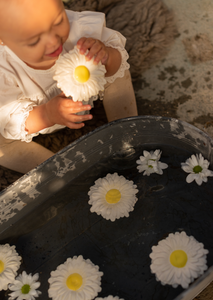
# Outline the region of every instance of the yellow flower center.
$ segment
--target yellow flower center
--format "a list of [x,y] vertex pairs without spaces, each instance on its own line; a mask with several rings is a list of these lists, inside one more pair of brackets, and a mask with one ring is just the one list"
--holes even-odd
[[106,194],[105,198],[108,203],[113,204],[114,204],[120,201],[121,197],[121,194],[119,190],[115,189],[110,189],[112,190],[109,190]]
[[77,290],[82,286],[83,280],[81,275],[77,273],[74,273],[70,275],[67,279],[66,284],[69,289],[75,291]]
[[199,173],[202,171],[202,167],[198,165],[193,168],[194,173],[198,174]]
[[31,289],[29,284],[26,284],[22,286],[21,290],[22,294],[28,294],[29,293]]
[[4,264],[0,259],[0,272],[1,274],[4,270]]
[[76,67],[74,72],[74,76],[75,78],[78,82],[83,83],[87,81],[88,81],[88,80],[90,77],[90,73],[88,69],[88,68],[83,65],[79,65],[81,66]]
[[188,258],[187,259],[187,254],[182,250],[176,250],[172,252],[170,256],[170,262],[173,266],[178,268],[182,268],[186,265]]

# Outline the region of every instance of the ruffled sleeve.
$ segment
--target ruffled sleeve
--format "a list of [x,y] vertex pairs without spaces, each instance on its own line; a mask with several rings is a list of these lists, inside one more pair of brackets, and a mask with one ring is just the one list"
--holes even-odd
[[110,29],[106,27],[105,18],[105,14],[99,12],[95,12],[87,11],[79,12],[67,11],[68,18],[70,22],[70,29],[71,27],[69,38],[73,48],[75,46],[78,40],[82,37],[92,37],[101,40],[106,46],[110,47],[115,48],[120,52],[122,60],[120,67],[116,73],[112,76],[106,78],[107,82],[113,83],[116,78],[120,77],[120,78],[124,76],[125,70],[129,69],[129,65],[127,61],[129,56],[125,48],[126,38],[120,33],[114,30]]
[[22,92],[17,83],[13,75],[7,70],[1,70],[0,75],[0,132],[2,136],[8,139],[16,139],[28,142],[32,140],[32,137],[38,135],[38,133],[30,135],[25,130],[25,122],[30,112],[36,104],[36,103],[28,99],[24,99]]
[[125,71],[129,69],[130,67],[129,63],[127,61],[129,57],[129,56],[125,48],[126,40],[123,35],[122,35],[118,32],[105,27],[103,29],[102,40],[106,46],[111,47],[117,49],[120,53],[122,58],[120,67],[116,73],[112,76],[108,77],[106,77],[107,82],[111,83],[115,81],[116,78],[122,78],[124,75]]
[[25,130],[25,123],[30,111],[32,110],[35,105],[36,104],[26,100],[21,102],[17,101],[12,102],[0,108],[0,131],[1,135],[7,139],[15,139],[27,142],[31,141],[33,137],[38,135],[38,133],[30,134]]

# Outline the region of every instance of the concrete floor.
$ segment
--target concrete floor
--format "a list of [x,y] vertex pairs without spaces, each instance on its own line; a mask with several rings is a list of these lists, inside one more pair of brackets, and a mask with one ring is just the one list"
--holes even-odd
[[[134,83],[139,112],[140,115],[158,115],[172,117],[185,121],[195,126],[204,131],[213,138],[213,45],[213,0],[163,0],[167,7],[174,11],[179,35],[176,39],[168,55],[161,61],[142,74],[140,78]],[[205,35],[208,41],[208,48],[211,60],[202,62],[192,63],[183,43],[183,39],[192,38],[200,34]],[[213,300],[213,282],[206,289],[195,298],[197,300]]]
[[[138,102],[139,113],[144,115],[145,108],[143,102],[151,107],[157,104],[164,107],[164,111],[161,111],[161,115],[174,117],[192,124],[206,132],[213,137],[213,80],[212,76],[213,72],[213,60],[209,60],[205,62],[200,62],[192,64],[183,44],[183,40],[187,38],[191,38],[204,33],[209,42],[208,46],[212,49],[211,58],[213,59],[213,1],[209,0],[163,0],[169,9],[174,11],[176,20],[177,28],[180,35],[176,39],[168,55],[161,61],[147,71],[143,73],[141,77],[134,85]],[[151,110],[148,114],[157,114]]]

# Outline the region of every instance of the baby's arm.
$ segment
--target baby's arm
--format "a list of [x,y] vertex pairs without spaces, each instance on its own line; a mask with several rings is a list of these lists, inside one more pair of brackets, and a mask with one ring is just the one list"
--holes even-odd
[[106,47],[104,43],[97,39],[91,38],[87,38],[83,37],[77,41],[77,46],[81,54],[85,54],[88,49],[88,52],[85,59],[90,60],[95,56],[94,63],[97,64],[101,61],[102,64],[105,65],[107,72],[105,76],[111,76],[115,74],[118,70],[121,64],[121,57],[120,53],[117,49],[109,47]]
[[82,115],[76,115],[76,113],[81,112],[87,110],[91,110],[91,105],[83,105],[82,102],[75,102],[70,99],[65,97],[63,93],[62,93],[57,96],[53,98],[48,102],[44,104],[34,107],[32,111],[31,110],[25,124],[26,128],[25,128],[29,135],[30,134],[35,133],[45,128],[47,128],[57,124],[66,126],[72,129],[78,129],[84,126],[83,122],[87,120],[92,119],[92,114]]

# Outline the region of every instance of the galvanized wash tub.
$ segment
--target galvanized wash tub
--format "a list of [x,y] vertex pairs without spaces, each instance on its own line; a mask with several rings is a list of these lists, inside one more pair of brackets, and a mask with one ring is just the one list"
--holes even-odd
[[[24,270],[28,273],[39,273],[42,294],[39,299],[48,299],[48,280],[51,271],[55,270],[58,265],[65,262],[68,257],[80,255],[96,264],[104,274],[102,278],[102,292],[97,296],[104,297],[111,295],[128,300],[150,299],[157,300],[191,299],[212,280],[213,250],[213,177],[199,187],[195,182],[186,183],[186,174],[179,165],[193,154],[200,153],[210,161],[210,169],[213,170],[213,142],[211,138],[195,127],[175,119],[149,116],[139,116],[116,121],[99,128],[79,139],[65,148],[50,159],[18,180],[0,194],[0,240],[1,244],[7,243],[16,245],[17,252],[22,256],[23,260],[20,271]],[[150,271],[150,260],[151,247],[169,234],[178,231],[185,231],[188,235],[192,235],[209,250],[207,260],[209,271],[185,292],[181,287],[175,288],[161,285]],[[137,195],[138,200],[133,211],[128,218],[124,217],[114,222],[108,221],[90,211],[88,192],[96,179],[116,172],[129,180],[133,180],[139,190]],[[154,174],[148,177],[138,172],[136,161],[144,150],[150,150],[160,149],[162,153],[161,160],[169,165],[162,175]],[[0,292],[0,299],[7,299],[7,293]]]

